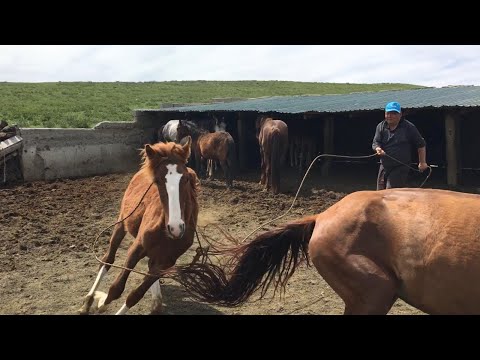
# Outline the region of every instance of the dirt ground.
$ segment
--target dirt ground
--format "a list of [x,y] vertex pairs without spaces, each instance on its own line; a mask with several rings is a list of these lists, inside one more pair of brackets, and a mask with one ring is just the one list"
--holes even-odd
[[[91,249],[95,237],[105,228],[116,221],[122,196],[133,174],[117,174],[80,179],[68,179],[12,185],[0,190],[0,314],[75,314],[96,277],[98,266]],[[283,177],[283,193],[276,196],[261,191],[256,172],[241,175],[235,182],[233,190],[226,190],[223,180],[203,180],[199,201],[200,205],[199,224],[201,228],[211,223],[217,224],[238,239],[242,239],[261,224],[282,214],[291,206],[299,179]],[[263,314],[267,315],[308,314],[342,314],[344,309],[343,302],[323,280],[313,267],[302,265],[291,278],[284,298],[271,298],[271,291],[266,299],[258,301],[254,294],[252,301],[238,308],[223,308],[197,302],[190,298],[182,287],[170,279],[165,279],[162,288],[164,307],[164,314]],[[302,191],[290,213],[276,223],[279,224],[308,215],[320,212],[354,190],[373,188],[375,174],[370,174],[363,184],[358,177],[348,185],[335,178],[323,181],[313,174],[305,183]],[[131,273],[123,298],[112,303],[106,313],[113,314],[120,308],[127,293],[141,281],[142,275]],[[128,314],[150,314],[151,297],[148,292],[143,300],[130,310]],[[423,314],[400,300],[394,304],[390,314]],[[112,280],[118,274],[118,269],[111,269],[99,289],[106,292]],[[116,263],[121,264],[132,237],[128,234],[119,251]],[[96,250],[97,255],[102,256],[107,247],[109,231],[100,240]],[[194,246],[178,261],[184,263],[190,262],[198,245],[195,241]],[[223,235],[213,227],[208,226],[208,236],[218,239]],[[146,260],[137,264],[137,269],[146,270]]]

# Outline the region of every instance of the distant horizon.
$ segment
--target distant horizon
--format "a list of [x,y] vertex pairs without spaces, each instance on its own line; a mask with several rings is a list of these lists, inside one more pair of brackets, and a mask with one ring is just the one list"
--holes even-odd
[[[405,83],[394,83],[390,82],[376,83],[365,83],[343,82],[310,81],[282,80],[258,80],[254,79],[236,80],[208,80],[199,79],[195,80],[161,80],[139,81],[93,81],[89,80],[69,81],[64,81],[60,80],[56,81],[0,81],[0,83],[31,83],[35,84],[46,83],[114,83],[118,82],[125,83],[145,83],[168,82],[281,82],[304,83],[329,84],[356,85],[372,85],[393,84],[421,86],[425,86],[424,85]],[[473,85],[444,85],[447,86],[475,86]]]
[[281,81],[311,83],[360,84],[405,84],[428,87],[463,86],[480,86],[480,45],[474,45],[0,45],[0,82],[23,83],[90,82],[121,83],[208,81]]

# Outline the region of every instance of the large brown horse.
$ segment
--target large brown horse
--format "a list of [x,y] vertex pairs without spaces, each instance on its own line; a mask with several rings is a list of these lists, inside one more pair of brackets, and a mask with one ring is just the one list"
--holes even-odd
[[[119,222],[114,228],[109,247],[101,261],[108,263],[101,265],[96,279],[91,289],[86,296],[80,313],[87,314],[95,300],[98,300],[97,309],[102,310],[107,305],[120,297],[124,290],[130,270],[123,269],[111,286],[107,294],[96,289],[114,261],[116,252],[127,231],[136,239],[129,248],[124,266],[131,270],[144,256],[149,258],[148,266],[150,274],[157,274],[175,265],[178,258],[192,245],[198,213],[197,194],[198,179],[194,171],[185,165],[191,152],[191,137],[184,139],[178,144],[172,142],[166,143],[158,143],[152,146],[146,145],[142,152],[143,166],[132,178],[124,195],[118,221],[127,217],[125,221]],[[147,275],[141,284],[127,296],[126,301],[117,314],[124,314],[142,298],[150,287],[154,298],[152,313],[161,311],[162,299],[159,280],[160,276]],[[128,216],[133,211],[132,215]]]
[[259,142],[261,159],[261,175],[260,184],[264,186],[264,190],[268,190],[271,188],[273,193],[276,194],[280,191],[280,168],[285,160],[288,147],[288,127],[284,121],[264,116],[259,116],[256,121],[257,138]]
[[204,161],[206,160],[219,161],[224,173],[227,187],[233,187],[233,181],[234,173],[236,166],[236,151],[234,139],[227,131],[217,131],[209,134],[207,131],[197,127],[187,127],[181,120],[177,128],[177,135],[179,139],[185,136],[191,136],[193,139],[193,147],[195,162],[195,169],[201,177],[203,173]]
[[248,299],[258,288],[263,296],[271,283],[284,287],[302,259],[310,259],[322,277],[345,302],[345,314],[387,314],[398,298],[429,314],[480,314],[480,288],[477,284],[480,277],[480,195],[433,189],[410,189],[406,188],[377,191],[360,191],[348,195],[322,213],[289,223],[277,229],[263,233],[250,242],[233,249],[232,274],[226,274],[223,268],[206,265],[198,265],[195,272],[191,269],[182,273],[181,281],[193,295],[202,300],[227,306],[239,305]]

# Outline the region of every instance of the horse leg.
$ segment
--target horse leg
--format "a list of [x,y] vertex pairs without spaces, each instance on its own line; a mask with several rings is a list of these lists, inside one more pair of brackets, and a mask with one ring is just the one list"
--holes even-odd
[[269,155],[265,161],[265,176],[266,178],[263,191],[267,191],[271,188],[272,182],[272,173],[271,168],[272,164],[270,162],[270,157]]
[[153,314],[157,314],[161,313],[162,309],[162,296],[161,289],[160,280],[159,280],[155,282],[154,283],[150,288],[152,296],[152,304],[151,313]]
[[354,315],[369,314],[386,315],[391,308],[398,297],[397,292],[397,280],[365,255],[348,255],[345,259],[343,255],[333,256],[326,256],[318,256],[312,257],[312,261],[318,271],[324,279],[343,300],[345,305],[344,315]]
[[[115,261],[115,255],[122,241],[126,234],[123,221],[115,226],[109,243],[109,247],[106,252],[102,259],[103,262],[111,264]],[[101,281],[106,274],[110,268],[111,265],[101,264],[96,278],[92,287],[88,293],[85,297],[82,306],[79,310],[79,314],[88,314],[93,303],[95,298],[96,291],[99,286]]]
[[266,166],[263,152],[263,148],[264,147],[260,146],[261,165],[261,174],[260,185],[265,185],[266,179]]
[[208,178],[209,180],[213,180],[214,176],[213,172],[214,160],[210,159],[208,159],[207,162],[207,170]]
[[123,269],[112,284],[109,289],[108,294],[102,292],[98,292],[99,301],[97,307],[99,311],[103,311],[108,304],[120,297],[124,290],[126,282],[131,271],[141,259],[145,256],[145,252],[143,248],[137,240],[130,246],[128,250],[126,259],[124,265],[125,269]]
[[152,310],[158,311],[161,307],[162,301],[162,297],[160,288],[159,277],[149,275],[145,276],[143,282],[139,286],[129,293],[124,304],[122,306],[116,313],[116,315],[124,315],[143,298],[148,289],[151,289],[153,298],[154,298],[153,305],[154,308]]
[[[124,304],[116,314],[117,315],[123,315],[143,298],[146,292],[150,289],[153,298],[151,314],[160,314],[162,309],[162,295],[159,277],[149,275],[144,277],[143,282],[135,289],[129,293]],[[152,274],[159,274],[163,270],[167,269],[175,265],[175,261],[170,261],[156,262],[150,259],[149,264],[149,272]]]
[[224,161],[220,161],[220,164],[224,173],[224,175],[226,183],[227,188],[231,188],[232,186],[232,182],[231,178],[230,171],[228,164],[226,160],[222,160]]

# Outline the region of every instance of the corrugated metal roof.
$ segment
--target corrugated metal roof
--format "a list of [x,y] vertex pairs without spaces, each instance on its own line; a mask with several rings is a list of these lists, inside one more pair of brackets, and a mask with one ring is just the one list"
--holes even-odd
[[403,108],[448,107],[471,107],[480,106],[480,86],[459,86],[457,87],[429,88],[410,90],[383,91],[377,92],[363,92],[347,94],[292,96],[282,96],[259,98],[233,102],[155,109],[147,109],[143,111],[180,112],[227,111],[245,111],[291,113],[318,112],[343,112],[367,110],[383,110],[386,103],[392,101],[398,101]]

